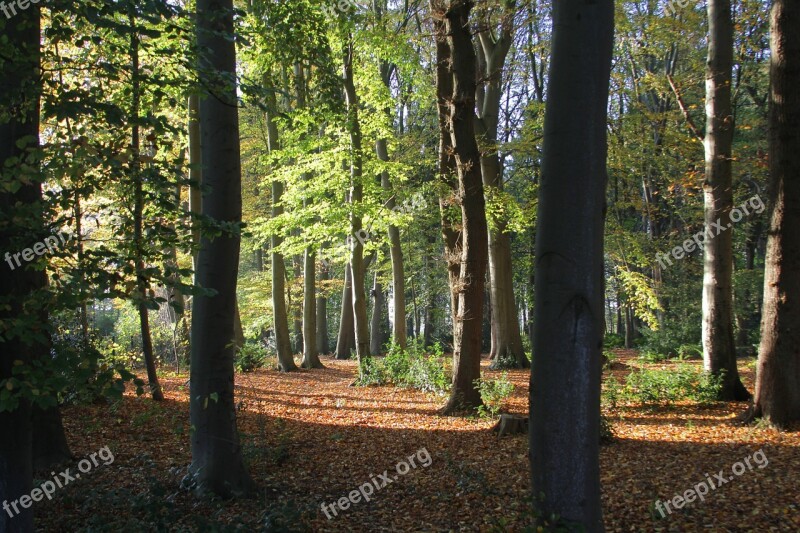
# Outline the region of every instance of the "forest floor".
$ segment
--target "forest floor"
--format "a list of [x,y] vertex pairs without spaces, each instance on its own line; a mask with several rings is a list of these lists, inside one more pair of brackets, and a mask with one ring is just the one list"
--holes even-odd
[[[53,500],[34,503],[38,528],[43,531],[392,531],[522,531],[528,521],[529,475],[527,435],[498,438],[491,431],[492,419],[442,417],[436,413],[444,398],[414,390],[389,387],[350,388],[356,372],[356,362],[322,358],[327,369],[284,374],[264,369],[236,376],[239,425],[245,459],[259,490],[254,498],[231,502],[197,501],[179,487],[190,458],[186,375],[166,374],[162,380],[167,400],[160,404],[129,394],[114,406],[74,406],[63,409],[68,438],[77,461],[107,445],[113,451],[114,463],[102,465],[56,492]],[[604,521],[607,531],[800,531],[800,427],[784,434],[759,425],[745,427],[735,422],[745,405],[720,403],[709,406],[680,402],[670,407],[619,406],[608,415],[616,435],[613,443],[600,447]],[[664,518],[654,509],[655,500],[670,500],[719,472],[734,479]],[[320,507],[339,500],[385,471],[396,480],[329,519]],[[509,413],[527,413],[528,372],[509,371],[516,388],[506,407]],[[642,363],[632,352],[620,351],[611,373],[619,377]],[[762,469],[750,458],[752,469],[732,477],[734,464],[750,457],[760,449],[769,462]],[[753,390],[753,360],[740,360],[740,370],[749,389]],[[417,461],[404,476],[395,475],[395,466],[417,453]],[[499,375],[484,362],[484,371],[491,376]],[[645,366],[669,367],[670,362]]]

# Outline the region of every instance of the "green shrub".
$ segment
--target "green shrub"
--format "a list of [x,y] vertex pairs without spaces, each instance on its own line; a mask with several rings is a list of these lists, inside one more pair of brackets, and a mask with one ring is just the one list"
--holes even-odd
[[722,376],[711,376],[702,371],[686,365],[681,365],[674,369],[666,370],[654,370],[644,369],[630,373],[627,377],[625,394],[632,399],[642,404],[657,404],[668,405],[681,400],[690,400],[702,403],[709,403],[715,401],[722,383]]
[[237,352],[235,356],[234,365],[236,370],[243,373],[248,373],[265,366],[268,356],[266,349],[257,343],[250,342],[246,342]]
[[437,344],[432,347],[430,355],[426,355],[421,342],[410,342],[406,351],[395,345],[390,346],[387,355],[382,358],[365,357],[362,361],[361,370],[358,384],[363,386],[392,384],[401,387],[410,387],[426,392],[443,393],[449,391],[452,372],[448,367],[444,358],[441,346]]
[[620,348],[624,347],[625,341],[624,337],[617,334],[611,333],[605,335],[603,343],[604,347],[610,349]]
[[417,357],[412,362],[408,374],[408,381],[411,386],[422,391],[442,394],[447,392],[451,385],[451,380],[440,358],[434,354],[426,357]]
[[384,385],[389,383],[385,369],[384,361],[375,359],[368,356],[361,359],[360,375],[355,384],[362,386],[379,385]]
[[409,383],[409,374],[411,367],[411,356],[409,351],[403,349],[397,345],[392,344],[387,354],[382,361],[386,378],[398,386],[407,386]]
[[503,372],[500,378],[495,380],[489,380],[482,378],[475,380],[475,384],[479,390],[484,404],[480,409],[480,414],[484,416],[489,416],[493,417],[497,416],[503,404],[506,400],[514,392],[514,385],[509,381],[507,372]]

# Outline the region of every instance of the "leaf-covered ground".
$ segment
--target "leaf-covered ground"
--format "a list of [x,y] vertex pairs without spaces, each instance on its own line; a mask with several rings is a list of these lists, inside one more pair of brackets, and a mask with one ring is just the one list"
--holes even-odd
[[[186,376],[172,375],[163,378],[167,399],[162,405],[130,395],[117,405],[68,407],[63,411],[68,435],[76,461],[108,445],[114,454],[114,463],[99,466],[56,493],[53,500],[34,503],[38,524],[43,531],[337,531],[522,531],[529,518],[527,507],[529,488],[526,436],[495,438],[490,420],[441,417],[436,414],[444,399],[412,390],[389,387],[350,388],[356,372],[355,362],[322,358],[327,369],[284,374],[264,369],[237,377],[238,417],[245,459],[259,488],[254,498],[232,502],[198,501],[179,488],[190,459]],[[734,420],[744,407],[736,404],[718,404],[708,407],[682,403],[669,408],[619,407],[609,414],[617,438],[601,449],[604,518],[607,531],[800,531],[800,430],[780,434],[766,427],[738,425]],[[721,470],[733,480],[662,519],[653,502],[673,498]],[[386,471],[394,481],[329,520],[320,507],[338,500]],[[510,371],[516,390],[507,407],[508,412],[527,413],[527,371]],[[424,448],[433,460],[426,468],[421,460],[402,477],[395,472],[396,465]],[[761,449],[768,463],[732,477],[732,467]],[[621,375],[640,363],[631,353],[621,352],[612,374]],[[739,362],[747,386],[752,390],[753,366],[748,360]]]

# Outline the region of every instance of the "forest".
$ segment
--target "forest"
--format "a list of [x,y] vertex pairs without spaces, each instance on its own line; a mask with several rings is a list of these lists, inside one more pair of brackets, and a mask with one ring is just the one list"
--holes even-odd
[[56,532],[689,531],[800,531],[800,230],[800,163],[800,2],[778,0],[4,0],[0,10],[0,533]]

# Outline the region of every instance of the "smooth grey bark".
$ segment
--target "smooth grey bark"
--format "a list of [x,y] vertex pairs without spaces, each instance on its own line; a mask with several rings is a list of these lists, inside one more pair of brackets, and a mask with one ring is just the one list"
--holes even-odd
[[731,101],[731,91],[733,52],[733,25],[730,0],[707,0],[709,29],[708,52],[706,71],[706,109],[704,207],[705,216],[704,271],[702,307],[702,336],[704,369],[714,375],[723,374],[723,383],[718,399],[741,401],[749,399],[750,395],[741,382],[738,373],[734,338],[732,273],[733,269],[732,224],[730,215],[733,204],[732,169],[732,146],[735,126]]
[[[319,354],[326,354],[330,353],[330,348],[328,332],[327,303],[327,299],[321,290],[317,293],[316,310],[316,338],[317,350]],[[328,279],[328,268],[325,264],[320,270],[320,283]]]
[[790,0],[774,0],[770,18],[770,46],[771,50],[770,73],[771,85],[769,110],[770,198],[770,226],[768,234],[764,286],[764,299],[756,386],[752,417],[763,417],[776,426],[784,428],[800,419],[800,327],[800,310],[797,299],[800,295],[800,174],[800,91],[800,4]]
[[362,136],[359,118],[359,103],[357,98],[353,74],[353,59],[354,49],[351,35],[343,50],[343,82],[347,111],[347,130],[350,136],[351,186],[350,241],[351,245],[350,262],[352,277],[352,297],[356,354],[360,368],[362,359],[369,355],[369,327],[368,323],[365,284],[365,273],[366,269],[363,254],[363,244],[361,239],[354,237],[359,235],[362,229],[362,218],[359,212],[359,205],[363,200],[363,186],[362,181],[363,171]]
[[[290,372],[298,369],[293,357],[288,322],[288,314],[285,297],[285,290],[286,268],[284,256],[278,249],[283,240],[278,234],[272,234],[271,241],[272,301],[278,368],[281,372]],[[277,104],[275,93],[270,91],[267,98],[268,110],[266,115],[268,138],[268,148],[271,153],[279,148],[279,134],[275,119]],[[272,214],[273,219],[283,214],[283,206],[281,202],[284,188],[281,180],[277,178],[271,182],[272,196]],[[270,86],[269,76],[264,77],[264,86]]]
[[554,32],[544,130],[544,150],[538,209],[536,242],[534,358],[530,385],[530,457],[532,489],[536,514],[541,520],[556,514],[569,530],[603,532],[599,464],[600,381],[604,315],[604,224],[607,144],[606,139],[607,111],[614,25],[614,1],[565,0],[554,3],[553,18]]
[[305,249],[304,262],[304,291],[303,314],[303,331],[304,343],[303,358],[301,366],[308,369],[313,368],[325,368],[320,360],[317,342],[317,311],[316,307],[317,303],[315,291],[316,273],[316,255],[310,247]]
[[449,129],[457,173],[457,203],[461,209],[462,241],[460,275],[458,279],[458,311],[454,325],[453,383],[448,403],[442,408],[442,414],[453,414],[463,410],[470,411],[482,406],[482,399],[474,381],[480,378],[481,332],[488,243],[484,193],[480,164],[480,155],[475,134],[475,104],[477,63],[469,21],[472,1],[451,1],[443,14],[451,61],[453,90],[449,105]]
[[[392,270],[392,280],[393,314],[395,318],[392,325],[392,333],[393,343],[405,349],[407,342],[407,331],[405,317],[406,311],[404,261],[402,251],[399,228],[391,224],[388,229],[390,249],[390,258]],[[379,139],[376,144],[376,152],[379,159],[383,161],[389,161],[388,149],[386,139]],[[381,184],[383,189],[391,192],[391,184],[388,172],[384,171],[381,174]],[[397,206],[393,195],[385,206],[391,210]],[[388,83],[388,79],[383,82]]]
[[[7,24],[3,34],[8,38],[7,53],[13,54],[13,61],[5,59],[0,63],[0,96],[6,109],[15,108],[17,113],[3,113],[0,119],[0,168],[4,168],[10,158],[25,157],[30,165],[39,165],[26,152],[39,147],[40,69],[40,8],[34,5],[18,14],[12,24]],[[33,487],[31,407],[28,401],[22,398],[16,410],[0,412],[0,501],[12,501],[30,493]],[[0,321],[7,323],[13,320],[47,322],[46,310],[35,311],[25,302],[46,285],[45,271],[26,268],[1,268],[0,273],[0,297],[10,305],[0,307]],[[42,342],[26,343],[12,334],[4,334],[4,342],[0,351],[0,380],[11,378],[15,359],[26,363],[48,356],[47,345]],[[34,206],[42,201],[40,184],[34,180],[21,184],[16,193],[0,191],[0,213],[5,221],[7,216],[20,207]],[[0,533],[27,533],[34,530],[32,509],[19,509],[23,512],[12,518],[4,509],[0,514]],[[20,241],[29,242],[27,228],[2,223],[0,227],[0,250],[13,253],[20,249]],[[32,231],[44,235],[44,219],[27,218]],[[17,143],[25,138],[32,139],[24,149]]]
[[352,271],[350,263],[345,266],[345,274],[343,290],[341,300],[341,307],[340,322],[335,353],[335,359],[349,359],[353,350],[355,349],[355,336],[353,306]]
[[371,292],[373,304],[370,321],[370,355],[380,355],[383,344],[382,325],[382,313],[384,304],[383,289],[378,277],[378,273],[375,271],[373,285]]
[[[234,347],[232,341],[236,308],[236,292],[240,246],[240,235],[226,232],[212,239],[203,236],[199,250],[197,279],[200,286],[216,290],[214,296],[196,295],[193,300],[192,342],[190,388],[190,408],[192,461],[188,474],[197,493],[227,497],[245,495],[252,491],[254,485],[244,465],[239,441],[234,400]],[[214,94],[205,94],[200,103],[200,125],[202,140],[203,181],[210,191],[202,198],[202,214],[217,223],[240,224],[242,211],[238,105],[236,87],[236,55],[234,41],[230,38],[234,33],[232,0],[197,0],[197,47],[205,52],[201,58],[198,73],[202,87],[214,87]]]
[[[503,191],[503,167],[497,147],[504,64],[513,40],[513,19],[515,11],[515,3],[513,0],[505,4],[499,29],[496,35],[488,17],[482,22],[478,37],[478,62],[481,82],[477,87],[477,104],[476,131],[481,148],[481,174],[487,194]],[[495,363],[503,359],[511,359],[517,368],[528,368],[530,364],[524,352],[521,338],[513,285],[510,236],[507,231],[507,220],[495,216],[488,228],[489,258],[489,283],[491,303],[491,345],[490,356]]]

